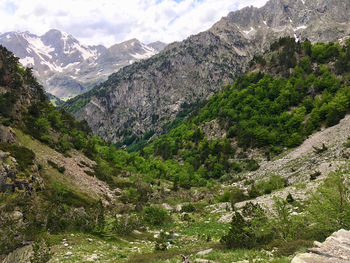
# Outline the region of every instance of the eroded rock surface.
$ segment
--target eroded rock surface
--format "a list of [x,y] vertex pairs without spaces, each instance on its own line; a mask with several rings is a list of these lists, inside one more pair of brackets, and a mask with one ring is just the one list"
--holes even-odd
[[342,229],[334,233],[323,242],[324,243],[314,242],[315,248],[309,249],[307,253],[297,255],[292,261],[292,263],[350,263],[350,232]]

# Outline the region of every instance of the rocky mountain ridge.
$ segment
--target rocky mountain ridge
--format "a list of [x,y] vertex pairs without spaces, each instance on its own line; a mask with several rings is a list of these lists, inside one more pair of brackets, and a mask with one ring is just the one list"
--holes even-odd
[[147,58],[155,54],[165,47],[165,43],[152,43],[148,46],[135,39],[130,40],[122,43],[116,44],[109,48],[100,45],[96,46],[87,46],[82,44],[71,35],[58,30],[52,29],[43,35],[38,36],[29,32],[9,32],[0,35],[0,44],[12,51],[16,56],[20,58],[20,63],[25,66],[33,67],[35,74],[48,92],[58,97],[70,97],[81,93],[91,89],[94,85],[107,79],[107,76],[117,71],[124,66],[129,65],[136,61]]
[[160,134],[163,126],[172,122],[179,112],[186,110],[190,106],[208,98],[220,89],[225,84],[233,81],[237,75],[244,71],[248,63],[256,54],[260,54],[267,50],[272,42],[281,37],[286,36],[294,37],[298,40],[308,39],[313,42],[322,41],[336,41],[350,35],[350,22],[347,14],[350,7],[350,3],[335,0],[331,1],[310,0],[312,1],[270,0],[263,8],[250,7],[234,12],[223,18],[209,30],[190,37],[182,42],[173,43],[157,55],[151,58],[127,67],[113,75],[93,91],[73,99],[66,104],[65,108],[72,112],[80,119],[87,120],[90,126],[95,133],[112,142],[116,142],[124,139],[126,135],[132,134],[142,137],[146,132],[153,131]]

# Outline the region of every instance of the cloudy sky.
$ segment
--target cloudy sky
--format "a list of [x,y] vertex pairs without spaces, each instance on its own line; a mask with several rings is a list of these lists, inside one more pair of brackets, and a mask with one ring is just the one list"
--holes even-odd
[[259,7],[263,6],[267,0],[0,0],[0,33],[11,31],[28,31],[40,35],[53,28],[61,30],[73,35],[85,44],[101,44],[109,46],[132,38],[136,38],[146,43],[159,40],[167,43],[182,40],[190,35],[206,30],[222,17],[235,10],[252,5]]

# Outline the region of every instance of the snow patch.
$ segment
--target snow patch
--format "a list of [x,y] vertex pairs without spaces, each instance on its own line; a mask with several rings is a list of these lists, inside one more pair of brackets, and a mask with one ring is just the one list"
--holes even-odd
[[243,29],[243,33],[247,35],[254,31],[254,29],[252,26],[251,29],[248,31],[244,31]]
[[267,21],[264,20],[263,22],[266,26],[267,25]]
[[42,60],[46,60],[41,56],[43,55],[47,57],[52,58],[52,57],[50,54],[50,52],[54,51],[54,48],[50,46],[45,45],[41,40],[40,38],[23,35],[23,36],[27,41],[29,44],[29,48],[35,52]]
[[63,72],[63,68],[61,67],[56,65],[44,60],[43,59],[40,63],[40,64],[48,66],[51,71]]
[[143,44],[141,44],[143,49],[145,52],[142,54],[138,53],[130,54],[136,59],[145,59],[150,57],[156,54],[157,53],[154,49]]
[[294,29],[294,31],[296,31],[301,29],[305,29],[308,27],[304,25],[302,26],[300,26]]
[[305,0],[301,0],[301,1],[305,6]]
[[86,60],[92,57],[96,57],[97,56],[96,51],[92,51],[92,50],[87,48],[84,46],[79,45],[78,43],[74,43],[73,48],[74,48],[80,52],[84,60]]
[[296,33],[294,33],[294,37],[296,42],[300,41],[299,40],[299,39]]

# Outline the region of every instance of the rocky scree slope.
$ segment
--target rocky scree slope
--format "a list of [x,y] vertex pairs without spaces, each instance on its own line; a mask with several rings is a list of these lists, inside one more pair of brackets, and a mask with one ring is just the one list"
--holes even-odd
[[157,133],[161,132],[164,125],[174,120],[178,113],[193,107],[199,102],[205,100],[219,90],[223,84],[232,82],[238,74],[244,72],[248,63],[255,55],[263,52],[269,48],[271,43],[283,36],[291,36],[301,40],[309,39],[313,42],[322,41],[336,41],[350,34],[350,27],[348,14],[350,7],[348,2],[333,0],[335,1],[270,0],[263,8],[248,7],[230,14],[219,21],[209,30],[190,37],[184,41],[172,44],[159,54],[151,58],[127,67],[120,71],[110,76],[108,80],[92,91],[71,100],[64,107],[80,119],[87,120],[93,131],[105,139],[112,142],[122,141],[125,137],[133,134],[139,137],[153,129]]
[[70,34],[53,29],[43,35],[38,36],[29,32],[9,32],[0,35],[0,44],[7,48],[20,58],[20,63],[25,66],[32,67],[35,75],[44,86],[48,92],[58,97],[71,97],[87,91],[97,84],[106,80],[108,76],[123,67],[141,59],[149,58],[164,48],[166,44],[159,42],[152,43],[148,46],[135,39],[116,44],[108,48],[101,45],[95,46],[87,46],[82,44]]

